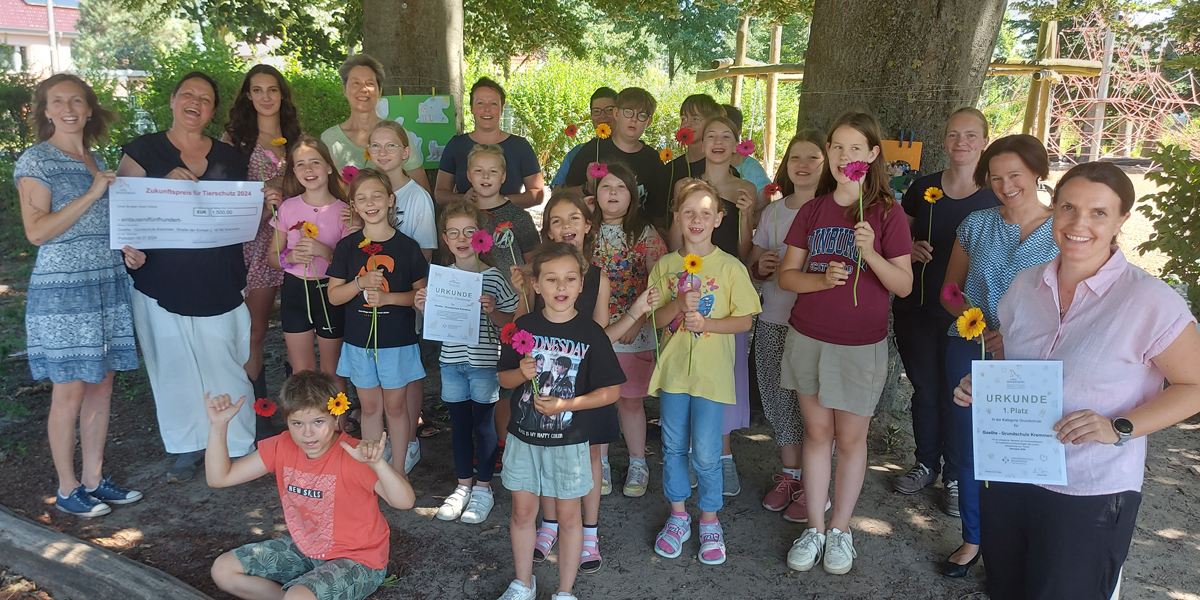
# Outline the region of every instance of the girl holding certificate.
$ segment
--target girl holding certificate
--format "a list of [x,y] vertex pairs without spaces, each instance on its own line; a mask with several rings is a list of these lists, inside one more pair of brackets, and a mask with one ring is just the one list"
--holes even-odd
[[[1065,448],[1068,485],[1058,486],[992,482],[981,490],[982,532],[986,542],[987,593],[994,600],[1037,598],[1092,600],[1112,597],[1130,545],[1140,503],[1147,448],[1145,437],[1200,412],[1200,336],[1185,301],[1166,284],[1127,262],[1115,240],[1136,199],[1131,180],[1115,165],[1100,162],[1077,165],[1061,178],[1054,200],[1053,240],[1060,252],[1054,261],[1022,270],[1012,282],[998,307],[999,322],[1005,327],[1004,354],[1014,360],[1055,360],[1063,362],[1063,417],[1054,427]],[[957,405],[970,407],[972,386],[969,374],[954,392]]]

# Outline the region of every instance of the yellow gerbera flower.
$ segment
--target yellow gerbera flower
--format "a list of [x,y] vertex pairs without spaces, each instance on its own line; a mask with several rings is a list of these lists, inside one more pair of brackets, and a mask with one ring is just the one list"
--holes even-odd
[[940,188],[934,187],[928,187],[924,194],[924,200],[930,203],[934,203],[939,200],[944,196],[944,192]]
[[609,125],[605,123],[602,123],[596,126],[596,135],[601,139],[608,139],[611,134],[611,129]]
[[672,161],[674,157],[673,152],[670,148],[664,148],[659,152],[660,160],[664,163],[668,163]]
[[363,241],[362,241],[358,244],[358,248],[363,248],[371,243],[371,239],[369,238],[364,237]]
[[314,224],[310,222],[305,222],[301,229],[302,233],[305,237],[314,238],[318,236],[318,227]]
[[271,142],[272,145],[277,147],[285,145],[287,143],[287,139],[284,137],[277,137],[279,138],[274,138]]
[[340,392],[335,396],[330,398],[327,405],[327,408],[332,415],[339,416],[344,413],[349,407],[349,400],[344,392]]
[[369,150],[364,149],[364,160],[368,162],[372,160]]
[[986,323],[981,308],[974,307],[969,309],[961,316],[956,320],[957,329],[961,337],[968,340],[981,336],[986,327]]
[[692,275],[698,274],[702,268],[703,259],[695,254],[687,254],[684,259],[684,268],[686,272]]

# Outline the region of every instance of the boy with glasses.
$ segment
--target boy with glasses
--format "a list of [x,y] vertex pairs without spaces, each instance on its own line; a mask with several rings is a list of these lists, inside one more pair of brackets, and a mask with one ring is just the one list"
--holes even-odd
[[[611,88],[605,86],[597,89],[592,95],[590,101],[590,116],[593,128],[602,123],[613,125],[616,108],[615,100],[617,96],[617,92]],[[553,190],[556,191],[564,185],[569,170],[575,157],[585,145],[581,143],[572,148],[565,157],[560,167],[556,172],[551,184]]]

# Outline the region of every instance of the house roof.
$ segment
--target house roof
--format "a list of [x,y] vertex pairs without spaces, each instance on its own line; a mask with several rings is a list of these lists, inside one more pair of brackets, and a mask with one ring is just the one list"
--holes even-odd
[[[46,32],[48,28],[47,19],[46,0],[0,0],[0,31],[29,33]],[[56,31],[65,34],[77,34],[76,25],[80,17],[78,0],[54,0],[55,26]]]

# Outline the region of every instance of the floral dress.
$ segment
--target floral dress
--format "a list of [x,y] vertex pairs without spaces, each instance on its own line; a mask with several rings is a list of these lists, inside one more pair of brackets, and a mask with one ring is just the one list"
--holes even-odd
[[[648,274],[658,260],[668,252],[665,242],[652,226],[647,225],[633,246],[629,246],[622,225],[602,224],[596,241],[594,257],[595,263],[602,268],[610,280],[611,288],[609,305],[610,323],[617,321],[625,314],[636,299],[646,288]],[[614,350],[619,353],[630,353],[654,350],[654,333],[651,325],[648,321],[631,344],[614,343]]]
[[[255,239],[243,244],[244,257],[247,270],[247,290],[274,287],[279,287],[283,280],[283,271],[269,266],[266,254],[272,246],[272,228],[268,220],[261,223]],[[260,144],[256,144],[249,160],[249,175],[253,180],[265,182],[283,176],[286,170],[286,160],[278,157]]]
[[[54,383],[77,381],[100,384],[110,371],[138,369],[138,360],[130,305],[131,283],[120,250],[110,250],[108,192],[65,231],[39,247],[28,287],[25,321],[29,367],[34,380],[49,378]],[[72,158],[46,141],[24,152],[15,165],[14,179],[30,178],[50,189],[52,211],[58,211],[87,192],[95,179],[84,163]],[[92,153],[97,167],[103,171],[107,166],[99,154]]]

